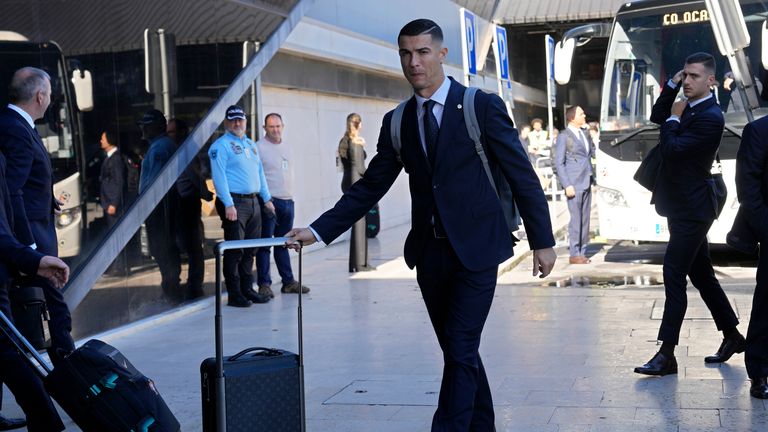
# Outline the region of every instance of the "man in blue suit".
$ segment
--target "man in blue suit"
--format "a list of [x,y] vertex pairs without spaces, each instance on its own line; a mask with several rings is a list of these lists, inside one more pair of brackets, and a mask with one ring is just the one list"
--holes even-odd
[[[375,155],[362,179],[354,184],[334,206],[308,227],[289,231],[289,245],[313,243],[318,240],[330,243],[364,215],[389,189],[403,168],[408,173],[412,202],[411,229],[405,242],[405,262],[417,271],[417,279],[436,335],[444,356],[444,369],[438,407],[432,422],[432,431],[494,431],[494,417],[490,387],[478,351],[482,331],[494,294],[498,264],[512,255],[513,239],[506,224],[501,204],[486,174],[464,123],[462,101],[465,87],[445,77],[442,67],[447,52],[440,27],[428,19],[419,19],[404,25],[398,37],[399,54],[403,71],[415,94],[406,105],[401,126],[402,147],[398,158],[389,134],[392,111],[385,115]],[[546,199],[502,100],[496,96],[478,92],[475,103],[483,141],[492,163],[500,166],[513,191],[533,253],[534,274],[548,275],[555,262],[554,243]]]
[[[26,67],[14,72],[9,88],[9,105],[0,111],[0,149],[7,161],[7,184],[12,205],[16,238],[24,245],[29,246],[46,255],[57,256],[58,251],[54,220],[54,214],[60,209],[53,195],[52,167],[49,155],[35,127],[34,121],[43,117],[50,103],[51,93],[50,77],[46,72],[36,68]],[[44,279],[36,279],[44,291],[47,306],[50,312],[51,346],[48,350],[52,363],[56,364],[62,356],[74,350],[74,343],[71,337],[71,317],[70,312],[59,290],[53,287]]]
[[565,115],[569,126],[558,136],[555,147],[555,157],[554,161],[559,182],[564,187],[570,215],[569,230],[570,253],[569,262],[573,264],[585,264],[590,261],[586,256],[586,250],[588,245],[591,207],[591,188],[594,178],[593,167],[591,161],[594,156],[595,148],[590,136],[582,128],[586,122],[586,114],[580,106],[572,106],[566,109]]
[[[0,152],[0,309],[7,318],[12,319],[8,290],[11,277],[21,272],[28,275],[36,275],[46,279],[52,288],[58,289],[68,280],[69,268],[59,259],[52,256],[46,256],[26,245],[22,245],[14,236],[13,212],[5,178],[6,164],[5,158]],[[29,432],[39,432],[61,431],[64,427],[52,402],[45,390],[41,381],[15,347],[4,331],[0,335],[0,380],[7,385],[27,417]],[[24,425],[6,423],[1,430],[11,430]]]
[[[661,348],[648,363],[634,369],[636,373],[651,375],[676,374],[678,369],[674,353],[687,307],[686,280],[687,275],[709,309],[719,330],[723,332],[724,339],[716,354],[705,358],[706,363],[726,362],[735,353],[744,351],[745,341],[737,329],[738,320],[714,273],[706,235],[718,213],[711,170],[721,139],[724,127],[723,113],[709,90],[715,83],[715,60],[709,53],[694,53],[686,59],[684,69],[675,74],[665,85],[652,110],[651,120],[661,126],[659,144],[663,162],[652,197],[658,214],[667,217],[670,236],[663,263],[663,273],[666,299],[658,339],[662,341]],[[674,101],[681,86],[685,96],[684,100]]]
[[[736,176],[736,185],[740,206],[739,213],[744,217],[734,220],[734,230],[744,233],[749,233],[751,240],[760,242],[759,264],[750,320],[746,340],[745,362],[748,375],[751,381],[750,393],[754,398],[768,399],[768,253],[763,252],[763,245],[768,244],[768,117],[763,117],[746,125],[737,155]],[[747,226],[738,227],[739,223]]]

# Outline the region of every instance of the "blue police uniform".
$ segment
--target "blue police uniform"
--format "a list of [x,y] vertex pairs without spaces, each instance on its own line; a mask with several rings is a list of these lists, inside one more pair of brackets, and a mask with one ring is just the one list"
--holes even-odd
[[[212,175],[217,196],[216,207],[221,218],[225,240],[235,240],[259,238],[261,231],[261,216],[259,200],[267,201],[271,200],[262,163],[255,143],[246,136],[240,137],[228,132],[212,144],[208,153],[211,161]],[[265,301],[253,289],[253,271],[254,249],[226,251],[224,255],[224,271],[225,281],[231,305],[243,305],[247,299],[260,303]],[[237,210],[237,221],[226,220],[226,207],[233,207]]]

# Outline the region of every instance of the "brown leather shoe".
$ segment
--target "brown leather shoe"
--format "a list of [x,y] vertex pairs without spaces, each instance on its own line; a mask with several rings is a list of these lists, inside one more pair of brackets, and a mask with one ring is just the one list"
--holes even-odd
[[578,255],[580,256],[573,256],[569,257],[569,263],[572,264],[587,264],[591,261],[588,258],[582,255]]

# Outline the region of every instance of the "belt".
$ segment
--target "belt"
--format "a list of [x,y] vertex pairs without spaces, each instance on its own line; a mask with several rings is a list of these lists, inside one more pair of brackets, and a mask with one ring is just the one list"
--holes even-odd
[[230,193],[230,195],[234,198],[246,198],[250,199],[255,198],[259,196],[259,193],[240,194],[238,193]]

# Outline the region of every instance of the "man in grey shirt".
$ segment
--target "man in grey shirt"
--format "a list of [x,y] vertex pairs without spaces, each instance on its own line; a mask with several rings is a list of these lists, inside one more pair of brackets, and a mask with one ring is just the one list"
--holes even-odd
[[[282,135],[284,126],[281,115],[277,113],[271,113],[266,115],[264,123],[265,136],[256,143],[261,157],[268,186],[271,193],[275,211],[271,214],[262,208],[263,217],[261,238],[282,237],[293,228],[294,214],[293,187],[294,161],[291,147],[283,142]],[[293,275],[287,247],[274,248],[274,257],[277,268],[282,281],[281,293],[298,293],[300,288],[305,294],[310,291],[308,287],[299,285]],[[271,287],[270,262],[270,248],[260,248],[256,254],[257,280],[260,294],[274,297]]]

